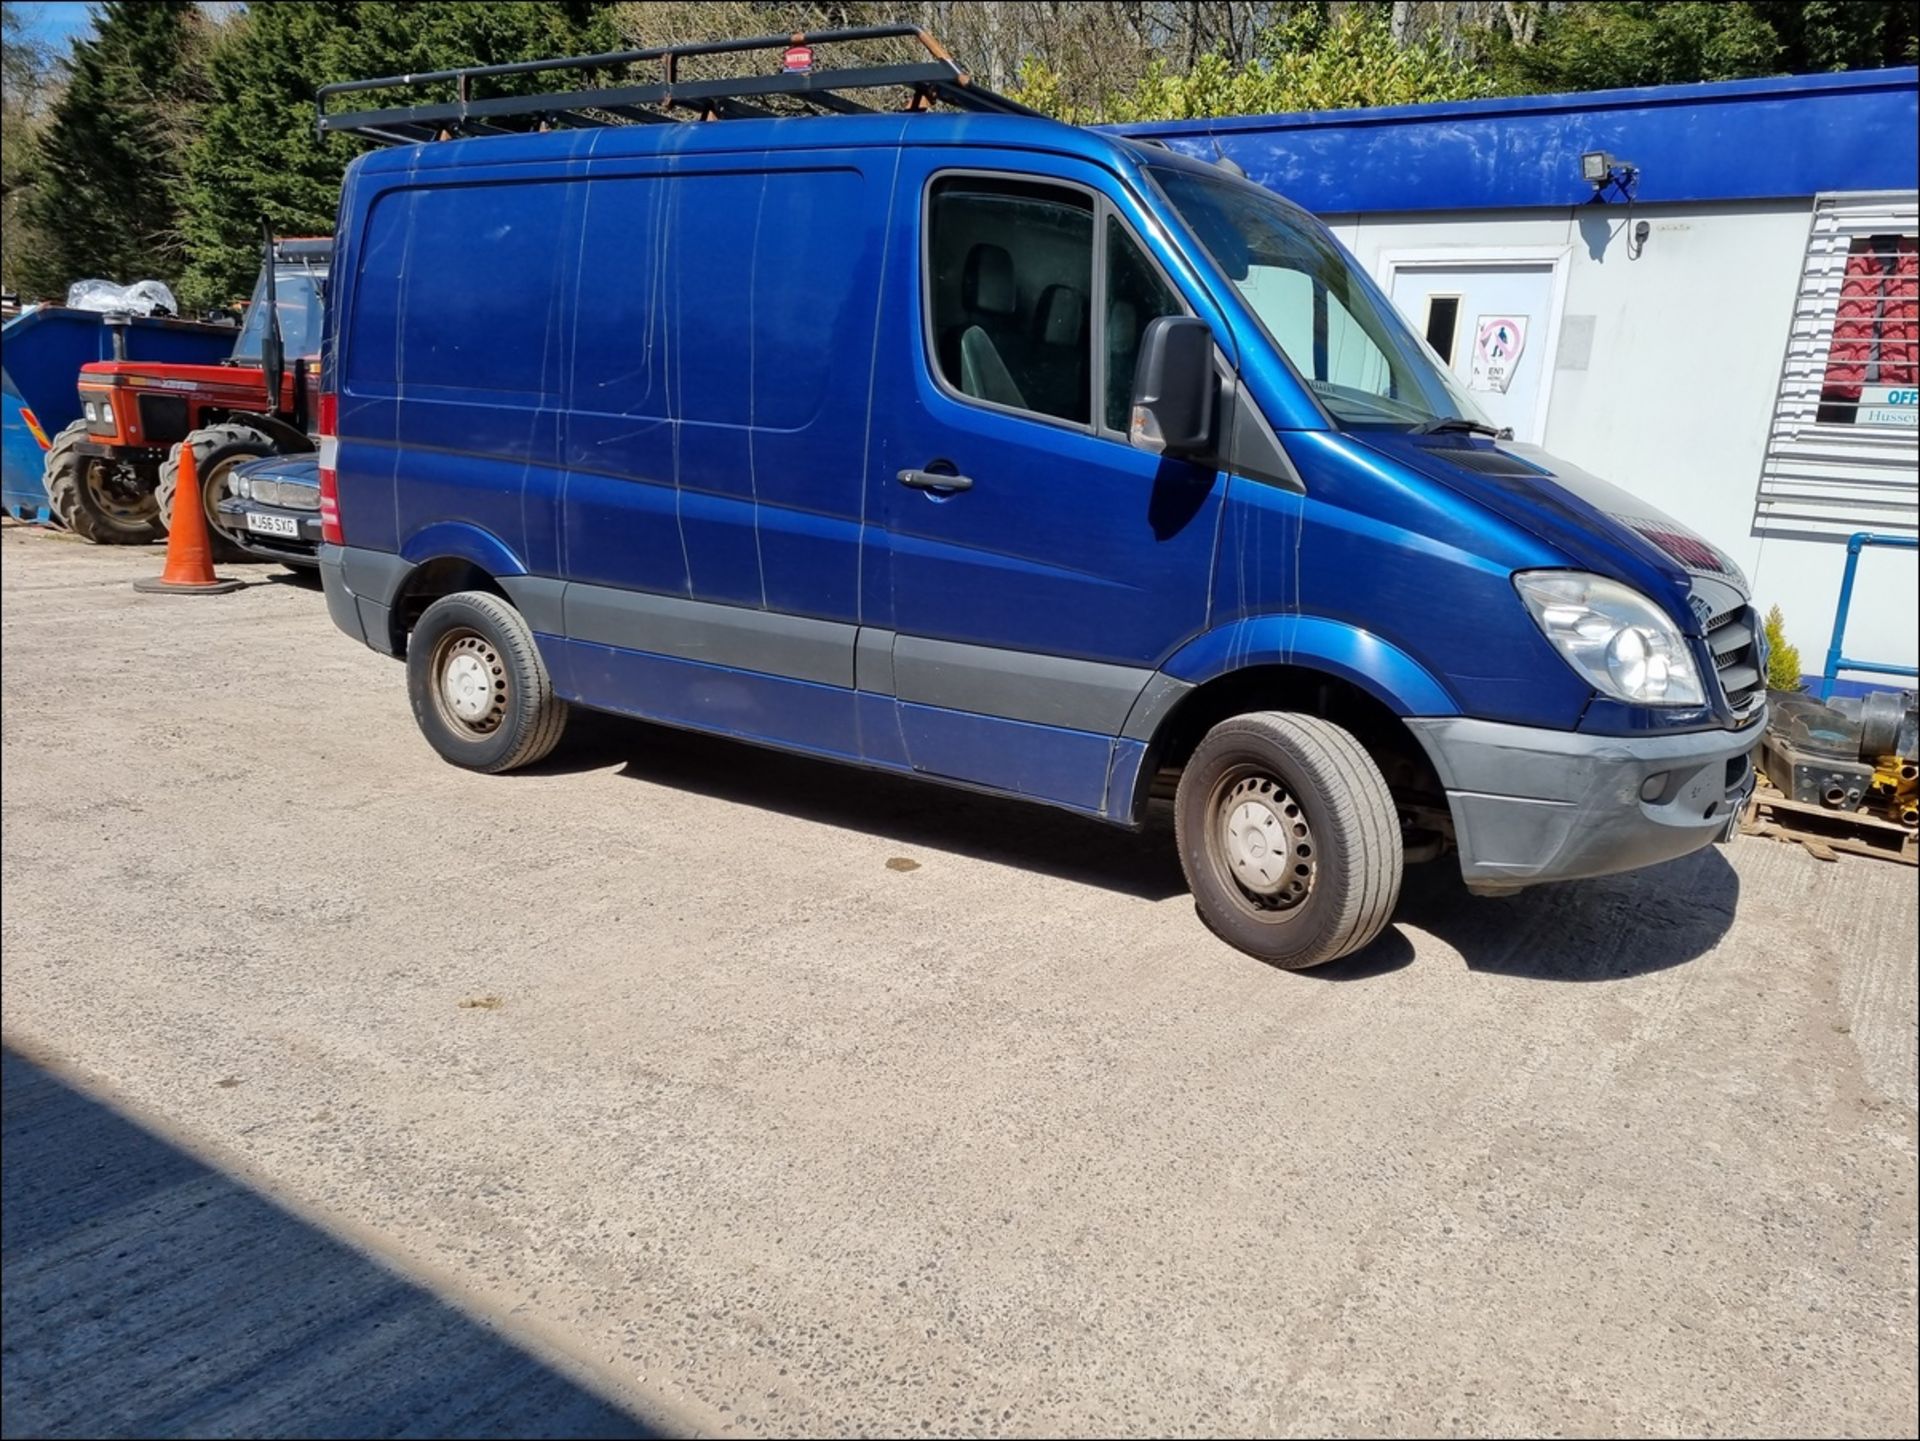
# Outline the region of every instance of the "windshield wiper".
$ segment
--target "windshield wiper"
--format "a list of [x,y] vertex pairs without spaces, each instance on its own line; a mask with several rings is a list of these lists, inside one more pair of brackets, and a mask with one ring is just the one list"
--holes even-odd
[[1499,440],[1511,440],[1515,437],[1511,427],[1497,427],[1485,422],[1462,417],[1443,417],[1415,426],[1412,434],[1427,434],[1457,432],[1483,434]]

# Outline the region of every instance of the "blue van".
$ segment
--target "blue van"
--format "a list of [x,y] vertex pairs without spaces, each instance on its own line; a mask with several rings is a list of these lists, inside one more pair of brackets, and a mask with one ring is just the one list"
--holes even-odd
[[[1056,806],[1137,828],[1154,794],[1173,794],[1179,852],[1201,917],[1225,940],[1281,967],[1307,967],[1363,948],[1389,920],[1407,863],[1453,854],[1469,887],[1486,893],[1640,867],[1686,854],[1731,833],[1765,715],[1764,658],[1743,575],[1723,553],[1630,494],[1498,434],[1325,227],[1283,199],[1215,166],[1036,116],[972,83],[931,41],[921,63],[822,71],[803,37],[722,46],[781,50],[774,74],[690,83],[679,63],[714,46],[553,61],[574,72],[662,63],[662,80],[478,100],[488,69],[329,87],[321,127],[387,142],[352,163],[343,190],[321,414],[321,564],[330,613],[343,631],[404,662],[413,712],[429,743],[453,764],[494,773],[540,761],[579,705]],[[456,83],[457,100],[327,115],[340,91]]]

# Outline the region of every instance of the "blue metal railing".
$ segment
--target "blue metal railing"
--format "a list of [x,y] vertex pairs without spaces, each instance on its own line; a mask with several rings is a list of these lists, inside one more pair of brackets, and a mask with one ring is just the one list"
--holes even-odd
[[1883,547],[1913,550],[1920,547],[1920,538],[1860,532],[1850,536],[1846,563],[1834,623],[1819,690],[1819,698],[1823,703],[1829,700],[1839,673],[1843,670],[1905,677],[1916,674],[1913,667],[1852,659],[1843,655],[1843,642],[1861,551],[1867,547]]

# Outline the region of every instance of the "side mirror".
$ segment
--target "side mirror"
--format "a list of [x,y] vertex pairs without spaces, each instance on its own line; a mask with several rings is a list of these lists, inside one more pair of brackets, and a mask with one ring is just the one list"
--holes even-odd
[[1213,339],[1207,323],[1195,317],[1163,316],[1150,321],[1144,332],[1136,366],[1128,439],[1134,447],[1171,457],[1196,457],[1212,453],[1218,379],[1213,364]]

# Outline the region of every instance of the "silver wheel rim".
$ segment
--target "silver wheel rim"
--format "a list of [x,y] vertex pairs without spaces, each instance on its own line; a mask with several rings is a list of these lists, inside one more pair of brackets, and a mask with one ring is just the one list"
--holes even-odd
[[98,513],[117,529],[134,530],[145,528],[159,511],[157,499],[151,490],[143,491],[119,463],[92,457],[82,457],[83,470],[81,480]]
[[218,534],[235,540],[241,529],[227,520],[219,511],[219,503],[230,496],[231,488],[230,479],[232,471],[239,465],[261,457],[250,454],[244,454],[212,466],[200,480],[201,504],[209,525]]
[[437,646],[432,669],[437,706],[449,726],[470,739],[483,739],[496,731],[505,716],[508,694],[506,667],[495,647],[484,637],[470,629],[448,633]]
[[1311,893],[1317,869],[1317,855],[1309,820],[1297,801],[1271,775],[1244,772],[1226,778],[1216,792],[1214,832],[1220,867],[1246,905],[1261,912],[1284,912],[1296,909]]

